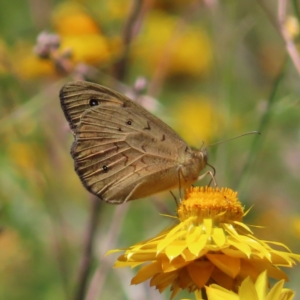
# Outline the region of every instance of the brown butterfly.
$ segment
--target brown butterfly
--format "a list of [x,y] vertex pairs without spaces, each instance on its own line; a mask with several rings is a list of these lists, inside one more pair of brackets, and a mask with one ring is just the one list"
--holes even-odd
[[184,188],[197,181],[199,173],[207,164],[207,154],[205,150],[198,150],[190,148],[174,130],[138,104],[121,94],[98,84],[82,81],[74,81],[66,84],[60,91],[60,99],[62,108],[75,138],[71,150],[75,165],[75,170],[86,188],[101,199],[110,203],[119,204],[127,201],[146,197],[161,191],[170,190],[177,187]]

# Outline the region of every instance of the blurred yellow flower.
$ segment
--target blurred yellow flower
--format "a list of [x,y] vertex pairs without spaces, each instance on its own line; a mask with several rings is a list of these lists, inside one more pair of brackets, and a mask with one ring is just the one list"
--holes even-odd
[[98,34],[101,32],[98,25],[85,10],[83,6],[79,5],[78,3],[67,1],[57,6],[53,14],[52,21],[56,32],[60,35],[72,35],[76,34],[77,35]]
[[[108,62],[122,51],[121,40],[116,37],[110,38],[106,37],[102,32],[99,25],[84,8],[83,6],[73,2],[66,2],[57,6],[52,17],[52,23],[55,31],[60,41],[57,48],[49,49],[49,53],[43,57],[39,57],[33,51],[33,46],[20,47],[16,55],[16,72],[23,78],[28,79],[43,76],[55,75],[61,71],[58,67],[62,64],[68,68],[63,71],[68,73],[72,71],[78,63],[84,63],[92,65],[97,65]],[[47,33],[44,33],[43,40],[47,39]],[[63,63],[63,59],[68,61]]]
[[20,174],[30,170],[35,168],[36,166],[36,160],[40,151],[38,145],[30,143],[20,142],[12,142],[8,144],[7,148],[8,158],[9,156],[11,162],[20,170]]
[[16,46],[16,49],[14,55],[14,59],[13,63],[14,69],[16,74],[22,78],[25,79],[37,78],[45,76],[52,76],[56,74],[53,64],[50,60],[41,59],[34,54],[33,50],[33,46],[23,42]]
[[209,39],[205,31],[198,27],[196,28],[186,24],[183,28],[178,30],[178,25],[179,19],[166,13],[157,11],[153,11],[148,14],[144,27],[135,41],[132,46],[132,60],[136,61],[137,65],[143,69],[142,71],[151,75],[162,63],[166,69],[166,74],[173,75],[196,76],[209,74],[212,66],[212,51]]
[[295,232],[298,239],[300,239],[300,220],[299,215],[298,217],[294,217],[292,220],[292,222],[293,228]]
[[[199,290],[210,284],[215,283],[224,288],[236,291],[241,282],[249,276],[255,281],[260,273],[266,270],[271,278],[288,280],[287,275],[277,267],[279,266],[290,267],[294,265],[296,261],[300,261],[300,256],[287,251],[274,250],[269,246],[270,242],[263,241],[256,238],[248,227],[242,221],[244,210],[237,198],[237,193],[227,188],[193,187],[186,190],[185,198],[178,207],[178,224],[169,229],[162,232],[155,237],[132,246],[125,250],[124,254],[117,259],[115,267],[129,266],[134,267],[144,263],[149,263],[141,268],[132,280],[132,284],[138,284],[151,278],[150,285],[156,287],[161,293],[170,285],[172,291],[171,300],[182,288],[192,292]],[[286,247],[280,243],[273,242],[277,246]],[[109,253],[123,251],[119,249],[110,251]]]
[[207,297],[208,295],[208,300],[264,300],[292,300],[295,293],[289,289],[283,288],[284,280],[278,282],[269,290],[269,285],[268,281],[267,272],[263,271],[258,277],[255,283],[248,277],[242,282],[237,294],[232,291],[227,290],[215,284],[206,287]]
[[215,136],[217,132],[220,127],[220,123],[222,120],[221,115],[219,115],[216,109],[212,104],[212,101],[204,96],[195,95],[194,97],[190,95],[183,98],[174,109],[174,113],[175,112],[173,116],[176,120],[174,126],[176,130],[183,139],[189,144],[194,146],[198,148],[201,146],[203,141],[208,142]]
[[74,35],[62,36],[61,41],[61,48],[63,52],[65,50],[69,48],[72,54],[72,59],[75,63],[82,62],[90,64],[98,64],[107,61],[111,56],[109,45],[107,40],[104,36],[93,34],[94,35]]
[[7,281],[15,276],[15,272],[17,272],[21,269],[25,270],[26,264],[29,258],[25,250],[22,246],[22,244],[19,236],[16,232],[11,229],[5,229],[0,231],[0,275],[2,279],[2,284],[4,279],[7,279]]
[[75,63],[82,62],[90,64],[98,64],[108,60],[111,56],[109,40],[103,35],[98,24],[84,8],[83,6],[73,2],[66,2],[57,7],[53,14],[52,20],[55,31],[61,36],[61,46],[60,51],[62,52],[70,50],[72,55],[72,59]]
[[286,28],[288,32],[293,39],[297,37],[299,34],[299,23],[297,18],[293,16],[288,16],[285,23]]

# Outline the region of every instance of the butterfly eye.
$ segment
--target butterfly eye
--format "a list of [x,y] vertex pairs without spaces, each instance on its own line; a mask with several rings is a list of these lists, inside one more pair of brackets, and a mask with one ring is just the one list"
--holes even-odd
[[96,106],[100,103],[97,102],[99,101],[95,99],[90,99],[89,104],[91,106]]
[[133,121],[129,120],[125,123],[128,125],[132,125],[132,122]]
[[105,165],[104,164],[102,168],[104,172],[108,172],[108,167]]

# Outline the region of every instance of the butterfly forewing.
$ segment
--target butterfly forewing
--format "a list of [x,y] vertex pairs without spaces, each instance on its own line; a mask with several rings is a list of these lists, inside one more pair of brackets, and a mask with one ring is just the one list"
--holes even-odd
[[206,164],[200,151],[194,151],[167,125],[138,104],[118,93],[97,84],[81,81],[67,83],[60,92],[61,105],[75,138],[71,151],[75,164],[75,169],[86,188],[101,199],[110,203],[119,203],[148,196],[155,193],[178,186],[180,173],[186,184],[190,184],[196,180],[199,172]]

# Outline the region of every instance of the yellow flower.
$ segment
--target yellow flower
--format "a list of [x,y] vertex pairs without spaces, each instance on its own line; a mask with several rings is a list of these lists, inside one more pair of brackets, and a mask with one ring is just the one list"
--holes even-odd
[[[260,240],[255,237],[249,227],[242,223],[242,219],[245,214],[243,208],[237,198],[237,193],[227,188],[194,187],[187,189],[185,199],[180,203],[177,213],[178,224],[169,229],[162,232],[155,237],[127,248],[124,254],[120,256],[116,262],[115,267],[129,266],[134,267],[144,263],[148,263],[139,270],[137,274],[132,280],[132,284],[137,284],[150,279],[150,285],[155,287],[162,293],[169,285],[172,290],[171,300],[182,288],[192,292],[202,289],[206,285],[215,283],[226,289],[237,291],[238,287],[245,278],[249,277],[256,280],[260,273],[266,270],[271,278],[288,280],[287,275],[277,266],[292,267],[296,261],[300,261],[300,256],[287,251],[274,250],[269,246],[270,242]],[[277,246],[286,247],[280,243],[273,242]],[[120,251],[120,249],[111,251],[109,253]]]
[[69,35],[61,37],[61,47],[62,51],[70,49],[72,54],[72,59],[75,63],[82,62],[87,63],[92,65],[96,65],[107,61],[111,58],[111,54],[108,41],[103,35],[89,34],[91,35]]
[[[175,108],[174,119],[176,119],[175,129],[184,139],[187,143],[194,146],[198,148],[202,145],[203,141],[207,142],[213,139],[218,130],[220,136],[220,131],[222,120],[222,114],[218,114],[210,99],[204,96],[194,95],[188,95],[185,97],[183,97]],[[184,124],[180,122],[181,119],[184,120]]]
[[51,61],[39,58],[34,54],[32,45],[22,41],[15,47],[14,54],[13,67],[17,75],[23,79],[27,80],[30,79],[38,78],[46,76],[55,76],[55,70]]
[[84,7],[76,3],[66,2],[57,6],[53,14],[53,24],[58,34],[63,36],[77,34],[75,35],[99,34],[100,32],[99,27],[96,21],[85,11]]
[[84,8],[84,7],[76,3],[67,2],[60,5],[58,5],[53,15],[53,23],[56,33],[60,34],[61,42],[61,51],[63,52],[70,49],[72,54],[72,59],[75,63],[82,62],[95,65],[103,62],[107,62],[111,57],[110,44],[108,38],[103,35],[98,24]]
[[15,272],[19,272],[27,268],[27,264],[29,257],[26,252],[23,245],[18,233],[11,229],[6,229],[0,232],[0,275],[4,282],[8,282],[15,277]]
[[209,300],[265,300],[292,300],[295,293],[289,289],[283,288],[284,280],[277,282],[269,291],[269,285],[266,271],[263,271],[258,277],[255,283],[248,277],[243,281],[241,285],[237,294],[231,291],[225,289],[215,284],[213,284],[206,288],[206,292]]
[[293,39],[295,39],[299,34],[299,23],[296,17],[290,16],[288,16],[285,22],[285,25],[288,32]]
[[185,25],[184,28],[178,29],[179,19],[169,14],[157,10],[150,13],[148,15],[141,33],[137,38],[132,45],[132,59],[140,69],[142,68],[141,72],[151,74],[163,65],[167,75],[196,76],[205,76],[210,73],[212,65],[212,51],[209,37],[203,29],[199,28],[195,28],[189,25]]

